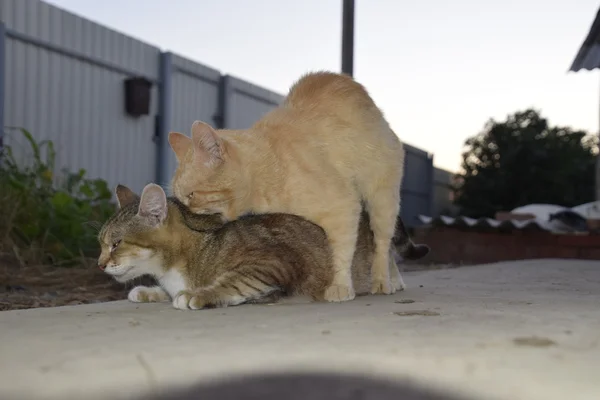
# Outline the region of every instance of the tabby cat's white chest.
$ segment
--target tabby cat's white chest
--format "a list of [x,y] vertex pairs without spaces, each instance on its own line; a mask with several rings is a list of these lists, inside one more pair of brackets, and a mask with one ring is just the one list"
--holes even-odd
[[166,272],[162,277],[158,279],[161,286],[170,296],[173,299],[177,294],[179,292],[187,289],[186,282],[182,274],[178,270],[173,268]]

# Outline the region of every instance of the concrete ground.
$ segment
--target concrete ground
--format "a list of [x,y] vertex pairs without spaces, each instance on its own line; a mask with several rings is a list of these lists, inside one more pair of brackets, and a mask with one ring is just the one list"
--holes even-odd
[[[217,399],[251,398],[316,399],[450,398],[377,395],[355,375],[384,379],[391,385],[405,383],[467,399],[546,400],[600,399],[600,262],[564,260],[534,260],[441,270],[404,273],[408,290],[391,296],[367,296],[342,304],[309,303],[302,298],[273,305],[251,305],[200,311],[177,311],[168,304],[135,304],[123,301],[100,304],[0,312],[0,399],[91,399],[131,398],[144,393],[169,393],[176,385],[209,382],[212,389],[188,398]],[[215,378],[283,371],[352,372],[354,377],[329,383],[329,392],[319,396],[320,380],[313,377],[307,382],[281,383],[279,390],[290,394],[267,396],[269,380],[255,380],[253,384],[228,382],[219,387]],[[237,395],[223,392],[236,387]],[[375,384],[387,387],[383,381]]]

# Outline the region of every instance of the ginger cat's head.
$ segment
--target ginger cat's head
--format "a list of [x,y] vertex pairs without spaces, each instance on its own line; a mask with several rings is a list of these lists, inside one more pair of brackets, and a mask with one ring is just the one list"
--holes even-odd
[[148,274],[156,276],[162,274],[163,260],[159,244],[168,240],[169,233],[166,229],[164,222],[167,217],[167,201],[165,193],[160,186],[153,184],[148,184],[144,189],[140,198],[126,186],[118,185],[115,191],[120,209],[104,224],[99,233],[98,238],[101,248],[101,254],[98,260],[99,267],[120,282],[125,282],[140,276]]
[[192,126],[192,138],[177,132],[170,132],[169,141],[178,161],[178,165],[171,183],[171,189],[174,196],[196,214],[206,214],[221,213],[225,218],[229,218],[229,209],[233,200],[240,195],[241,182],[240,177],[240,171],[226,143],[210,125],[197,120]]

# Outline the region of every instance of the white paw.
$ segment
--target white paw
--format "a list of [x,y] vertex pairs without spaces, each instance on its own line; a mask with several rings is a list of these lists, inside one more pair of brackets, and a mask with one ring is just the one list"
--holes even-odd
[[148,288],[144,286],[138,286],[136,287],[135,287],[130,291],[128,295],[128,299],[129,301],[138,303],[141,302],[148,302]]
[[168,300],[169,298],[168,294],[159,286],[148,287],[142,286],[137,286],[130,291],[128,295],[128,300],[138,303],[143,302],[143,303],[150,302],[160,302]]
[[187,291],[180,291],[175,297],[173,301],[173,307],[177,309],[184,310],[196,310],[203,309],[206,305],[201,294]]
[[186,310],[190,309],[189,305],[190,295],[187,293],[182,291],[177,294],[174,299],[172,304],[174,308],[181,310]]

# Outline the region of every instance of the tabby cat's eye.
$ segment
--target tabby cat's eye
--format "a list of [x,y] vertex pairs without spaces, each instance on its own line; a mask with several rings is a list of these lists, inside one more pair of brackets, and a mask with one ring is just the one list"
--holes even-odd
[[118,246],[121,242],[121,240],[118,240],[116,241],[112,244],[111,251],[114,251]]
[[187,197],[187,198],[191,200],[193,198],[194,194],[193,192],[192,192],[188,194]]

